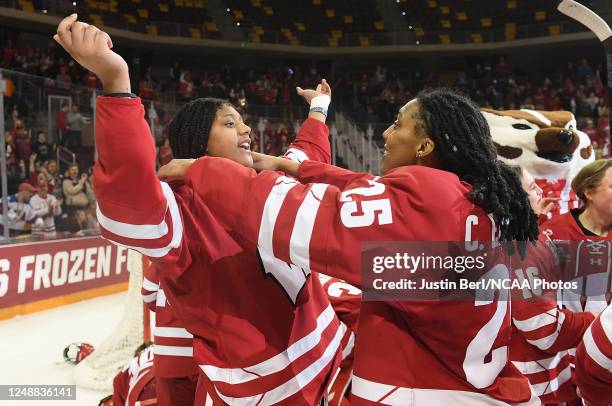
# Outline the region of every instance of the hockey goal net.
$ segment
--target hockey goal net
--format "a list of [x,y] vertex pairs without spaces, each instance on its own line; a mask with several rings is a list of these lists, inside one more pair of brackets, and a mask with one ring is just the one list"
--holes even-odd
[[145,323],[148,327],[148,311],[144,311],[141,291],[143,276],[143,256],[133,250],[128,251],[127,268],[129,272],[129,284],[127,298],[121,319],[104,341],[96,346],[92,354],[76,366],[74,372],[74,378],[77,385],[85,388],[102,391],[108,391],[112,390],[113,379],[122,366],[133,357],[136,349],[150,336],[149,328],[145,328]]

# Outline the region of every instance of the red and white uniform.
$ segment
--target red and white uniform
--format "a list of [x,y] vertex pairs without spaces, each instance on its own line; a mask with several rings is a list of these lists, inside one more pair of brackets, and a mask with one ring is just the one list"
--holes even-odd
[[354,345],[358,326],[362,295],[361,290],[351,285],[340,279],[321,274],[318,274],[320,282],[327,293],[331,304],[341,323],[347,327],[345,335],[342,341],[342,361],[336,377],[328,390],[329,394],[328,397],[329,405],[333,406],[348,405],[348,400],[344,397],[348,394],[348,390],[351,382],[354,359]]
[[570,248],[567,274],[571,271],[579,285],[580,293],[570,290],[560,291],[559,302],[565,307],[576,312],[583,311],[601,312],[608,305],[610,298],[604,291],[609,291],[612,283],[611,275],[612,265],[612,234],[605,237],[586,235],[577,223],[571,212],[569,212],[552,219],[541,226],[540,241],[550,240],[564,243]]
[[155,382],[153,370],[153,360],[154,362],[153,348],[150,346],[144,350],[138,355],[131,359],[115,377],[113,381],[113,393],[112,398],[113,406],[135,406],[137,401],[143,402],[143,401],[155,399]]
[[[256,245],[265,263],[272,264],[276,261],[292,264],[290,269],[267,268],[266,272],[276,275],[287,289],[298,290],[306,283],[302,268],[340,278],[353,285],[361,286],[361,241],[462,241],[471,236],[472,240],[490,241],[495,234],[492,222],[482,210],[467,200],[470,187],[451,173],[419,166],[398,168],[379,178],[368,174],[360,174],[312,161],[301,163],[297,181],[272,172],[259,173],[226,160],[204,157],[195,162],[187,172],[185,180],[215,213],[217,220],[248,244]],[[362,302],[356,348],[351,404],[363,405],[376,403],[398,405],[467,404],[472,405],[541,404],[531,391],[528,380],[507,359],[511,325],[509,300],[493,300],[489,302]],[[306,233],[312,237],[307,240],[295,238]],[[503,289],[500,296],[509,294]]]
[[174,313],[170,304],[167,299],[164,291],[160,286],[155,266],[151,264],[147,269],[145,269],[141,293],[148,308],[155,313],[155,327],[153,331],[155,360],[154,367],[156,377],[166,377],[170,378],[190,376],[198,374],[198,369],[193,358],[193,335],[184,328],[182,323]]
[[[575,347],[594,318],[593,313],[575,313],[566,309],[559,309],[557,305],[556,292],[541,292],[536,288],[530,289],[526,288],[519,292],[513,292],[511,313],[513,322],[512,337],[510,348],[510,358],[515,366],[528,378],[534,390],[544,404],[555,404],[573,400],[576,396],[570,364],[571,360],[568,350]],[[512,269],[514,273],[513,277],[520,281],[541,278],[549,281],[554,280],[552,273],[547,269],[556,262],[548,245],[542,242],[536,246],[528,245],[526,258],[522,260],[517,255],[513,256]]]
[[609,406],[612,402],[612,304],[604,310],[586,332],[582,342],[577,348],[575,378],[582,396],[589,406]]
[[[199,387],[205,387],[206,394],[196,398],[196,404],[247,404],[316,405],[325,395],[325,391],[340,362],[341,341],[346,329],[339,322],[317,278],[311,278],[307,259],[297,268],[269,256],[255,244],[250,244],[239,235],[226,233],[213,213],[188,185],[160,183],[155,174],[155,149],[140,100],[99,97],[97,103],[96,140],[99,156],[94,173],[95,187],[98,198],[98,217],[104,238],[140,251],[151,259],[159,271],[160,283],[176,314],[189,332],[194,335],[194,357],[202,372]],[[290,149],[291,156],[299,160],[309,158],[328,162],[330,158],[327,126],[315,120],[306,120]],[[301,229],[294,239],[307,248],[311,235],[307,229]],[[228,194],[224,203],[241,207],[243,202],[234,200],[233,194]],[[316,208],[317,201],[310,201],[301,209],[307,213]],[[293,284],[287,275],[302,274],[301,284]],[[263,222],[262,241],[269,234]]]
[[545,197],[552,197],[559,198],[559,204],[550,212],[545,216],[550,219],[566,213],[570,210],[579,208],[581,201],[572,189],[571,186],[571,182],[569,182],[565,179],[556,179],[552,180],[544,179],[535,179],[536,184],[542,189],[543,195]]

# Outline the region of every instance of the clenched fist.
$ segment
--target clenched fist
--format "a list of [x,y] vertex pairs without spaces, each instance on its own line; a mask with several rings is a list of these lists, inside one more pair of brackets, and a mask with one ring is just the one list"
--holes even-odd
[[57,33],[53,38],[83,67],[95,73],[103,83],[105,93],[117,93],[130,92],[129,75],[127,63],[121,56],[112,51],[113,45],[110,36],[93,25],[77,21],[77,14],[72,14],[62,20],[58,26]]

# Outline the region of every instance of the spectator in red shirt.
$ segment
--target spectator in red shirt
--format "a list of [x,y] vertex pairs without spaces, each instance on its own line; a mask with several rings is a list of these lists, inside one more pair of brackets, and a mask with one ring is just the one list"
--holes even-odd
[[592,143],[597,143],[598,145],[599,141],[598,130],[594,126],[593,120],[589,117],[586,121],[585,126],[586,127],[582,129],[583,132],[587,134]]
[[16,124],[14,132],[15,136],[16,154],[18,159],[28,159],[31,154],[31,141],[28,132],[25,128],[22,121],[18,120]]
[[68,126],[67,113],[68,115],[68,106],[64,103],[57,112],[56,115],[56,127],[58,131],[58,138],[60,145],[64,145],[66,133]]
[[140,98],[147,99],[152,99],[153,97],[153,85],[151,79],[151,77],[149,73],[147,73],[144,78],[140,81],[138,94]]
[[15,54],[15,48],[14,48],[11,40],[8,40],[3,49],[3,65],[9,67],[11,67]]
[[90,89],[94,89],[98,88],[98,80],[96,76],[93,72],[89,71],[88,71],[86,75],[84,76],[83,81],[84,85]]

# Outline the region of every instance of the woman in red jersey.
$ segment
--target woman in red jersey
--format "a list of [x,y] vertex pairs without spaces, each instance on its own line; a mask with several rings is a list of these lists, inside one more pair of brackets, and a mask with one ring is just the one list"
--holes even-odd
[[[577,346],[586,330],[595,317],[591,312],[575,312],[558,308],[556,291],[536,287],[532,285],[536,279],[556,281],[562,277],[556,266],[557,261],[548,241],[542,241],[535,245],[529,245],[524,258],[513,257],[511,272],[514,279],[521,281],[530,281],[530,287],[513,290],[511,312],[513,325],[510,349],[510,358],[515,366],[528,378],[535,392],[545,404],[558,404],[575,400],[576,396],[570,363],[571,357],[568,351]],[[542,191],[535,183],[529,172],[519,167],[513,167],[519,175],[523,188],[527,192],[531,207],[541,217],[554,208],[554,200],[545,201],[542,197]]]
[[[244,244],[240,235],[227,233],[214,214],[187,184],[159,182],[155,172],[155,148],[140,100],[131,95],[127,64],[112,48],[110,37],[94,26],[76,21],[76,14],[61,21],[55,39],[81,64],[97,74],[101,80],[105,95],[97,99],[96,142],[99,157],[94,170],[94,182],[98,200],[98,216],[103,236],[116,243],[139,251],[151,259],[159,272],[160,282],[168,301],[193,339],[193,355],[201,373],[195,405],[243,404],[309,406],[325,403],[327,389],[340,363],[346,326],[340,324],[318,279],[311,278],[309,267],[297,268],[265,256],[256,246]],[[186,158],[208,154],[221,156],[220,161],[251,165],[250,129],[231,105],[217,100],[203,99],[189,103],[177,117],[169,138],[176,157]],[[324,124],[326,109],[315,96],[321,92],[301,92],[314,106],[287,155],[299,162],[308,159],[330,160],[328,132]],[[166,328],[157,332],[172,337],[187,336],[184,331]],[[295,237],[307,245],[309,236],[304,232]],[[238,206],[229,194],[224,201],[227,206]],[[307,213],[312,207],[310,202],[302,206]],[[330,96],[318,95],[329,103]]]
[[612,243],[612,159],[600,159],[584,167],[575,177],[572,182],[572,188],[583,203],[583,207],[553,218],[541,226],[540,240],[562,241],[567,247],[568,255],[565,268],[567,275],[576,277],[575,281],[579,284],[579,291],[567,290],[561,291],[561,303],[569,309],[578,312],[582,311],[601,312],[609,302],[610,272],[612,261],[610,255]]
[[[247,244],[257,245],[263,258],[270,263],[275,260],[342,279],[356,286],[362,286],[361,243],[365,241],[468,241],[525,241],[537,238],[537,221],[515,172],[498,161],[487,124],[473,102],[449,90],[424,92],[400,109],[397,120],[384,132],[385,148],[381,177],[355,172],[309,161],[299,164],[280,159],[257,157],[258,165],[270,169],[280,169],[298,179],[294,181],[269,171],[259,172],[208,157],[192,161],[176,161],[160,171],[162,177],[182,177],[216,214],[224,227],[240,235]],[[363,301],[355,347],[352,404],[429,405],[540,405],[527,380],[507,359],[511,324],[507,290],[501,289],[487,301]],[[509,269],[499,266],[492,269],[509,278]],[[225,205],[220,196],[230,197],[237,205]],[[296,237],[298,233],[311,235],[307,242]],[[303,204],[308,204],[310,210],[300,210]]]
[[553,240],[612,240],[612,194],[612,159],[600,159],[584,167],[574,178],[571,187],[584,204],[581,209],[574,209],[543,224],[542,229],[542,235]]

